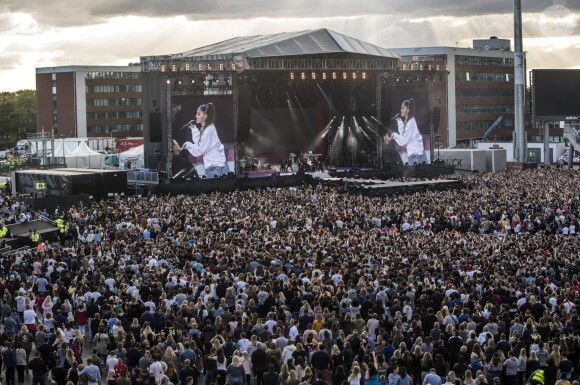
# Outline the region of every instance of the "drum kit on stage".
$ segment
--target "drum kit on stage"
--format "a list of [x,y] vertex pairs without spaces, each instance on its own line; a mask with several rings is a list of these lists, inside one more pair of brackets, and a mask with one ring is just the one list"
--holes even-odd
[[[281,169],[290,171],[291,170],[298,170],[302,169],[307,172],[318,170],[320,167],[320,162],[319,157],[323,154],[305,153],[301,154],[289,153],[289,157],[281,162]],[[262,170],[267,170],[271,168],[271,163],[263,162],[259,157],[249,155],[244,157],[240,158],[239,163],[240,170],[243,172]]]

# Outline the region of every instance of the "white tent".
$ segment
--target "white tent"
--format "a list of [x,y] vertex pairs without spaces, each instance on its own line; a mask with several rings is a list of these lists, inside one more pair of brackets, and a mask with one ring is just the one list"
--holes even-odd
[[89,148],[85,141],[81,141],[76,149],[72,151],[68,157],[66,155],[66,148],[65,153],[66,163],[68,167],[85,168],[104,168],[105,162],[105,155],[102,154]]
[[63,141],[55,141],[55,145],[54,156],[57,157],[63,157],[68,158],[74,156],[71,151],[65,143],[64,148],[64,153],[63,150]]
[[119,158],[119,168],[126,168],[127,163],[131,163],[131,169],[144,168],[144,144],[137,146],[125,151],[118,154]]

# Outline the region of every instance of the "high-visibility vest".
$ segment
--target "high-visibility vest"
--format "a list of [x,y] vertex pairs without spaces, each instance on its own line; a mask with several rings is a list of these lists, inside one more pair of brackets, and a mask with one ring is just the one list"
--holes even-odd
[[531,380],[532,381],[535,383],[544,384],[544,370],[540,369],[537,369],[533,374]]

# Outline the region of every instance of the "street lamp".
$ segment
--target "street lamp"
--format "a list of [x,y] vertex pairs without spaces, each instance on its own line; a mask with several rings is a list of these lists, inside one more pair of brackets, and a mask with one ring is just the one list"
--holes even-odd
[[63,161],[63,165],[66,166],[65,155],[65,151],[64,138],[65,138],[64,134],[62,134],[60,135],[62,142],[62,149]]
[[[113,133],[118,131],[114,129],[110,130],[107,129],[106,132],[110,134],[110,142],[107,144],[106,149],[108,151],[110,150],[111,153],[114,152],[113,140]],[[108,147],[111,146],[113,147]]]

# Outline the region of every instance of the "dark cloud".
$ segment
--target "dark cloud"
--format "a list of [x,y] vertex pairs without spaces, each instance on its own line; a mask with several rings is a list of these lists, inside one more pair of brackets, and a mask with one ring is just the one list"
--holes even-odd
[[[249,19],[257,17],[286,18],[305,18],[342,17],[368,15],[396,15],[404,17],[458,16],[456,17],[493,14],[513,14],[513,2],[504,0],[471,1],[455,0],[411,0],[407,1],[367,0],[240,0],[198,0],[194,1],[174,0],[102,0],[90,2],[83,0],[72,2],[68,0],[9,0],[13,2],[3,7],[11,12],[24,12],[32,14],[43,25],[65,26],[94,24],[111,17],[131,15],[153,17],[184,16],[191,20],[230,19]],[[539,13],[555,3],[563,4],[574,12],[580,11],[580,0],[524,0],[522,6],[523,13]]]

